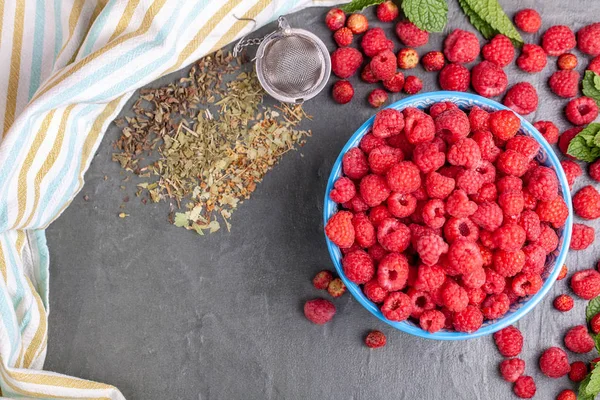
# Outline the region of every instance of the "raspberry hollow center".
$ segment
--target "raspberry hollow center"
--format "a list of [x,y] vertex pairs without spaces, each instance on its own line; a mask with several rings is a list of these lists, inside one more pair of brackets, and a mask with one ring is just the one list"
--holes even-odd
[[415,303],[417,307],[422,308],[427,304],[427,299],[423,296],[419,296],[416,300],[417,301]]
[[578,110],[581,115],[584,116],[590,112],[591,110],[591,108],[587,105],[586,104],[582,104],[577,107]]
[[459,232],[462,236],[467,237],[470,235],[470,230],[469,226],[465,223],[464,222],[459,225]]
[[393,281],[397,280],[398,276],[398,275],[397,271],[393,270],[389,272],[388,276],[391,281]]

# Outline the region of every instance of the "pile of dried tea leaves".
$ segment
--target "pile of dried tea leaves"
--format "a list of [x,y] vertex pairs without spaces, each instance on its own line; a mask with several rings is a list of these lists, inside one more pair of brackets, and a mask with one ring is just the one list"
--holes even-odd
[[229,231],[231,213],[243,200],[248,198],[265,175],[280,159],[283,154],[302,145],[311,132],[299,129],[298,124],[307,116],[301,107],[282,104],[271,108],[263,104],[263,91],[250,64],[229,54],[219,51],[200,60],[191,69],[188,76],[165,87],[142,90],[133,107],[134,116],[114,121],[122,130],[121,137],[113,144],[116,151],[112,157],[125,170],[147,180],[138,183],[136,195],[145,203],[148,197],[152,202],[167,201],[171,202],[170,221],[176,225],[202,234],[219,230],[222,220]]

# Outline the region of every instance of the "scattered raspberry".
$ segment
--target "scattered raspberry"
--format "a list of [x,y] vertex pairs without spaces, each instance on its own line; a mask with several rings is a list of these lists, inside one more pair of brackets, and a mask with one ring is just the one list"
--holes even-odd
[[600,160],[598,160],[590,164],[588,172],[591,179],[596,180],[594,181],[600,182]]
[[379,53],[372,58],[370,64],[371,70],[375,78],[382,80],[390,79],[395,75],[396,71],[396,57],[394,53],[390,50],[384,50]]
[[475,213],[478,207],[477,204],[472,201],[470,201],[467,195],[464,191],[459,189],[454,191],[447,199],[446,204],[446,212],[450,215],[454,217],[459,218],[468,217]]
[[515,382],[524,372],[525,366],[525,362],[517,357],[512,359],[506,359],[501,362],[500,367],[500,372],[504,380],[508,382]]
[[558,378],[568,374],[571,368],[568,359],[568,357],[565,351],[557,347],[550,347],[543,353],[539,360],[539,365],[542,373],[551,378]]
[[600,56],[595,56],[590,62],[587,67],[587,70],[590,70],[598,74],[600,74]]
[[525,44],[522,49],[520,54],[516,61],[517,66],[522,70],[529,73],[536,73],[542,71],[545,67],[547,63],[547,58],[546,53],[543,48],[537,45],[533,44]]
[[576,46],[576,40],[575,35],[569,27],[562,25],[556,25],[549,28],[542,36],[542,46],[546,53],[551,56],[558,56],[569,51]]
[[382,332],[375,330],[374,331],[370,331],[364,340],[367,347],[372,348],[378,348],[382,347],[386,345],[386,337]]
[[570,101],[565,108],[565,113],[568,120],[575,125],[584,125],[589,123],[596,119],[598,115],[598,107],[595,101],[588,97],[580,97]]
[[567,53],[560,55],[557,61],[557,65],[560,70],[572,70],[576,67],[578,63],[578,59],[577,58],[574,54],[570,53]]
[[369,83],[375,83],[379,81],[373,74],[371,70],[370,64],[366,64],[361,73],[361,79],[366,82]]
[[345,80],[340,80],[342,81],[338,81],[333,85],[332,94],[334,101],[340,104],[345,104],[351,101],[353,97],[354,93],[354,89],[352,85],[349,81]]
[[520,248],[514,251],[498,250],[494,251],[493,256],[493,269],[499,274],[505,277],[510,277],[514,276],[522,270],[525,264],[525,254]]
[[515,191],[506,191],[500,194],[498,198],[498,203],[507,217],[519,216],[524,208],[524,203],[523,192],[514,190]]
[[558,145],[561,152],[568,158],[573,159],[573,157],[567,154],[568,147],[571,141],[584,127],[575,127],[567,130],[563,132],[559,138]]
[[330,193],[330,198],[337,203],[344,203],[351,200],[356,194],[356,188],[353,182],[349,178],[345,177],[341,177],[335,182],[333,190]]
[[499,294],[492,294],[482,303],[481,310],[482,313],[485,318],[491,320],[499,318],[506,314],[510,306],[510,302],[507,295],[504,292]]
[[570,282],[571,288],[576,295],[586,300],[592,299],[600,294],[600,274],[598,271],[591,269],[586,269],[588,270],[579,271],[573,274]]
[[[564,171],[568,182],[570,190],[571,189],[577,178],[583,174],[582,170],[580,166],[575,162],[571,160],[561,160],[561,165]],[[590,166],[590,172],[591,172],[593,165],[592,163]]]
[[530,194],[532,194],[537,200],[548,201],[556,199],[558,196],[558,188],[559,186],[556,174],[553,169],[543,166],[535,167],[529,176],[529,182],[527,188]]
[[336,31],[343,27],[346,21],[346,15],[341,9],[337,8],[331,8],[326,15],[325,20],[327,27],[332,31]]
[[[570,380],[574,382],[579,382],[583,380],[587,374],[588,372],[587,364],[581,361],[576,361],[572,363],[571,364],[571,369],[568,375]],[[575,398],[572,399],[575,400]]]
[[557,280],[561,280],[565,278],[567,276],[568,272],[568,267],[565,265],[563,265],[559,274],[557,278]]
[[519,355],[522,349],[523,343],[523,337],[519,329],[513,326],[509,326],[497,332],[493,335],[496,345],[500,353],[505,357],[515,357]]
[[428,226],[433,229],[437,229],[441,228],[444,224],[446,220],[445,215],[445,206],[443,201],[439,199],[434,199],[427,201],[424,206],[422,211],[422,215],[424,223]]
[[476,307],[472,305],[468,305],[463,311],[457,312],[454,314],[453,323],[454,329],[459,332],[463,332],[470,333],[474,332],[480,328],[483,322],[483,315],[481,311]]
[[595,219],[600,217],[600,194],[592,185],[588,185],[577,192],[573,197],[573,208],[576,214],[583,218],[588,220]]
[[393,50],[394,46],[393,42],[387,38],[383,29],[379,28],[373,28],[366,31],[361,40],[361,47],[364,54],[368,57],[374,57],[379,53],[385,50]]
[[416,165],[409,161],[402,161],[391,168],[387,174],[387,182],[389,186],[393,191],[401,193],[410,193],[418,189],[421,185],[420,171]]
[[410,229],[405,225],[394,218],[389,218],[382,221],[379,225],[377,231],[377,238],[379,242],[385,250],[402,253],[407,248],[410,243]]
[[512,281],[511,287],[514,293],[521,297],[535,294],[542,288],[543,282],[540,275],[538,274],[527,272],[521,272],[514,277]]
[[422,329],[431,333],[435,333],[443,328],[445,324],[445,316],[441,311],[433,309],[434,310],[427,310],[422,313],[419,319],[419,324]]
[[419,57],[417,52],[413,49],[408,47],[402,49],[398,52],[397,59],[397,63],[399,68],[404,69],[410,69],[414,68],[418,65]]
[[450,63],[443,67],[438,77],[440,86],[443,90],[465,92],[469,89],[470,81],[470,71],[464,66],[457,63]]
[[347,20],[346,26],[355,34],[360,34],[366,32],[368,29],[368,21],[365,16],[361,14],[356,13],[349,16]]
[[549,84],[552,91],[557,95],[561,97],[568,98],[577,96],[579,86],[580,76],[578,72],[573,70],[561,70],[553,73],[549,80]]
[[575,400],[578,398],[577,397],[576,393],[571,390],[567,389],[561,391],[557,397],[556,400]]
[[334,278],[329,284],[327,288],[328,293],[333,297],[335,298],[340,297],[345,293],[346,289],[346,287],[340,278]]
[[600,54],[600,23],[594,23],[581,28],[577,33],[577,46],[579,49],[581,51],[592,56],[596,56]]
[[[525,231],[522,227],[517,224],[513,223],[506,223],[494,232],[494,243],[499,249],[511,252],[516,251],[522,248],[524,244],[526,239],[526,235]],[[523,263],[524,261],[524,255],[523,257]]]
[[393,292],[388,295],[385,300],[381,308],[382,313],[386,319],[393,321],[402,321],[407,319],[410,315],[412,311],[412,303],[408,295],[402,292]]
[[380,4],[379,4],[376,10],[376,14],[378,19],[382,22],[390,22],[397,18],[399,13],[399,10],[397,5],[391,1],[386,1]]
[[557,144],[559,136],[559,131],[555,124],[550,121],[538,121],[532,125],[539,131],[549,144]]
[[379,108],[380,107],[388,100],[388,96],[384,89],[375,89],[369,94],[368,99],[368,101],[371,106],[375,108]]
[[446,156],[444,152],[440,151],[437,145],[431,142],[429,143],[421,143],[416,146],[413,153],[413,161],[417,166],[421,172],[426,173],[432,172],[437,170],[444,165]]
[[590,351],[594,348],[595,344],[594,339],[589,335],[586,325],[577,325],[570,329],[565,336],[564,339],[565,346],[571,351],[575,353],[586,353]]
[[527,82],[521,82],[512,86],[507,92],[502,103],[521,115],[526,115],[536,111],[538,104],[538,96],[534,86]]
[[420,29],[410,21],[405,20],[397,23],[395,30],[398,37],[403,44],[410,47],[419,47],[427,44],[429,37],[429,33],[426,31]]
[[312,281],[313,285],[316,289],[323,290],[328,289],[326,288],[330,285],[329,284],[333,279],[333,275],[330,271],[326,270],[323,270],[316,274]]
[[507,150],[499,156],[497,163],[498,170],[505,174],[514,176],[519,177],[525,174],[527,170],[528,166],[528,162],[527,158],[520,153],[513,150]]
[[458,312],[462,311],[466,309],[468,305],[468,296],[465,290],[455,282],[452,280],[447,280],[447,282],[442,286],[441,293],[442,300],[445,307],[449,310],[454,312]]
[[335,306],[329,301],[325,299],[314,299],[306,302],[304,306],[304,314],[307,319],[312,322],[316,324],[324,324],[328,322],[332,319],[335,314],[336,310]]
[[438,51],[432,51],[427,53],[421,58],[421,62],[425,70],[429,72],[436,71],[440,71],[444,67],[445,63],[445,59],[443,53]]
[[494,63],[487,61],[483,61],[472,68],[472,84],[475,91],[482,96],[487,97],[492,97],[497,96],[504,92],[508,84],[508,79],[504,71]]
[[457,109],[452,109],[444,112],[434,118],[435,128],[436,134],[440,136],[448,143],[454,143],[461,139],[465,138],[468,136],[470,128],[468,116],[461,110]]
[[373,136],[381,138],[387,138],[391,136],[398,135],[404,127],[404,115],[399,111],[391,108],[387,108],[380,111],[376,114],[373,126]]
[[573,224],[573,229],[572,236],[570,244],[570,249],[575,250],[583,250],[587,248],[594,242],[595,238],[595,233],[594,228],[583,224],[575,223],[577,224]]
[[352,31],[348,28],[347,27],[343,27],[339,29],[334,33],[333,37],[336,43],[339,47],[346,47],[350,45],[352,43],[353,39],[353,35]]
[[355,238],[355,234],[352,222],[353,213],[346,211],[339,211],[330,218],[325,228],[326,234],[330,240],[341,248],[349,248],[354,242]]
[[401,91],[402,91],[405,81],[404,74],[398,70],[393,77],[389,79],[382,82],[384,87],[389,91],[393,93],[397,93]]
[[553,304],[554,308],[561,312],[565,312],[570,311],[573,307],[574,305],[574,301],[572,297],[568,295],[564,294],[558,296],[554,299]]
[[357,49],[349,47],[342,47],[344,48],[339,48],[332,53],[331,58],[332,70],[334,74],[340,78],[345,79],[354,75],[361,65],[363,61],[363,56]]
[[415,249],[419,255],[419,256],[424,265],[432,265],[437,264],[439,257],[443,254],[448,252],[448,245],[440,236],[433,234],[424,235],[417,239],[416,247]]
[[487,44],[483,46],[482,51],[483,58],[502,68],[510,64],[514,58],[515,52],[514,47],[509,38],[501,34],[498,34]]
[[382,303],[387,295],[388,291],[382,288],[378,283],[377,279],[374,279],[364,284],[363,289],[364,293],[368,299],[375,303]]
[[593,316],[590,322],[590,326],[592,331],[594,334],[598,334],[600,331],[600,313]]
[[542,22],[541,17],[537,11],[533,9],[523,9],[516,14],[514,18],[515,25],[522,31],[528,33],[533,33],[537,32],[540,28]]
[[506,141],[516,135],[520,127],[520,119],[511,111],[505,110],[501,110],[490,113],[489,122],[490,130],[498,139]]
[[536,391],[536,387],[535,382],[531,376],[521,375],[516,381],[513,387],[513,391],[517,397],[526,399],[531,398],[535,395]]
[[479,42],[475,34],[470,32],[458,29],[456,29],[447,36],[444,42],[444,54],[450,62],[463,63],[468,63],[474,61],[479,54],[480,50]]
[[503,213],[501,208],[497,204],[490,202],[480,203],[477,210],[471,217],[471,220],[479,226],[484,229],[488,231],[493,232],[497,229],[502,225],[503,217]]
[[385,178],[374,174],[370,174],[361,179],[360,186],[360,193],[361,197],[370,208],[378,205],[385,201],[390,194],[390,190]]
[[410,94],[415,94],[422,90],[423,84],[421,80],[421,79],[415,76],[407,76],[405,80],[404,88],[403,89],[405,93]]
[[540,237],[536,243],[543,247],[546,252],[549,253],[553,252],[557,248],[558,244],[558,237],[556,233],[552,228],[545,224],[542,224],[541,227]]

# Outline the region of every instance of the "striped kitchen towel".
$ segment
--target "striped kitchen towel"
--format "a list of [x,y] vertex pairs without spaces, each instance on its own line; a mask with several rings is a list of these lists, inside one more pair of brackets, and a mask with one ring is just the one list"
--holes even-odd
[[49,258],[44,229],[62,213],[83,186],[85,173],[107,127],[136,89],[164,75],[177,70],[239,38],[255,27],[248,19],[255,19],[257,28],[284,14],[315,5],[329,6],[340,1],[289,0],[0,0],[0,154],[0,391],[5,397],[54,398],[119,399],[124,398],[115,387],[41,370],[45,359],[47,340]]

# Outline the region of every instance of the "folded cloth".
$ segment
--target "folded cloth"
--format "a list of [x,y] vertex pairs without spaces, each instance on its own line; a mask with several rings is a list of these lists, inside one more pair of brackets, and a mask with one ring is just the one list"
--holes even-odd
[[85,173],[107,127],[136,89],[164,75],[179,69],[282,15],[310,6],[327,6],[340,1],[294,0],[0,0],[0,85],[0,387],[3,397],[86,398],[121,399],[123,395],[115,387],[41,370],[46,354],[47,334],[49,258],[44,229],[62,213],[83,186]]

